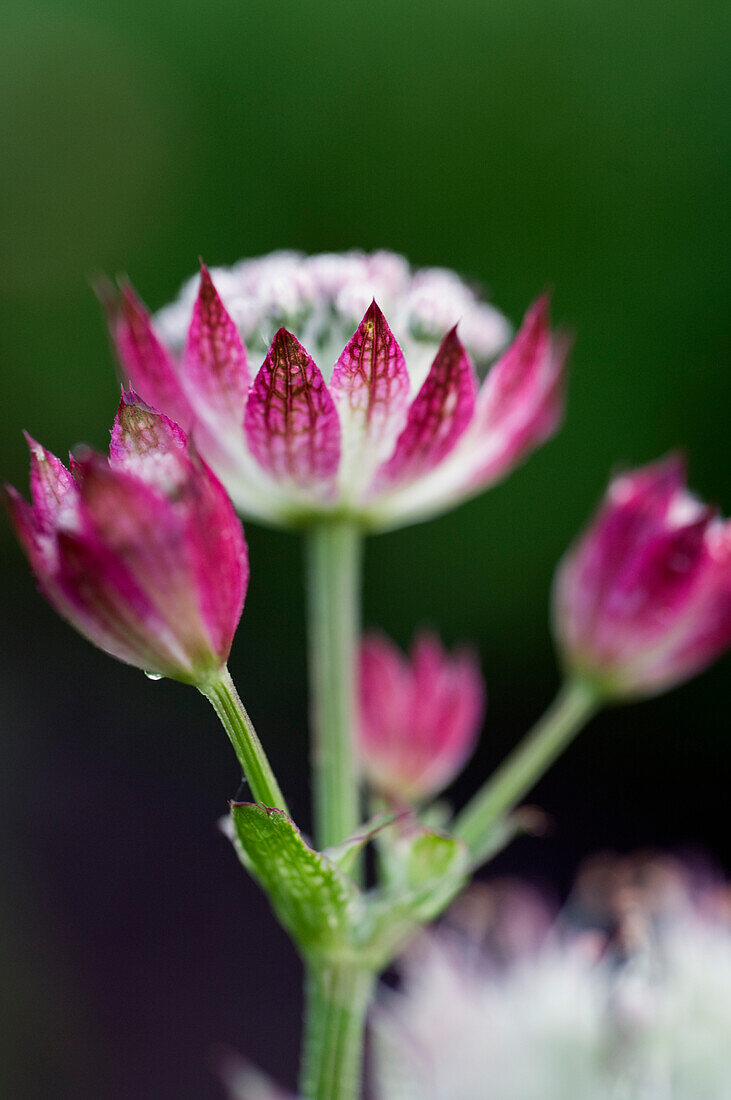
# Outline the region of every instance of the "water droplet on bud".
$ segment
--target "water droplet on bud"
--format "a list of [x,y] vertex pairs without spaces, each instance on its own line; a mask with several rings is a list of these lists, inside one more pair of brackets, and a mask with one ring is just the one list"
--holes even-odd
[[145,670],[144,674],[149,680],[154,681],[158,681],[163,679],[163,675],[155,672]]

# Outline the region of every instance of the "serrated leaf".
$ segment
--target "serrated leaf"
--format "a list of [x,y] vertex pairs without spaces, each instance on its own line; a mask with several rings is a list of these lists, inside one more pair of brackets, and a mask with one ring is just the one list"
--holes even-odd
[[308,846],[294,822],[282,811],[248,803],[231,805],[235,847],[243,863],[265,891],[279,920],[303,951],[310,953],[320,951],[334,952],[345,945],[349,929],[355,924],[361,894],[354,884],[335,862]]

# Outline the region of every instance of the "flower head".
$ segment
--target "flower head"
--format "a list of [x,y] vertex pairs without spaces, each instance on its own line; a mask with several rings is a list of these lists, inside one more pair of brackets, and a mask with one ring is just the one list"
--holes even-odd
[[368,782],[379,792],[400,802],[418,801],[436,793],[448,785],[464,765],[475,745],[484,713],[485,689],[476,659],[469,651],[448,655],[435,636],[423,634],[415,640],[409,660],[384,637],[370,635],[362,641],[360,655],[360,757]]
[[185,433],[170,419],[153,411],[131,392],[123,394],[112,431],[109,460],[90,452],[66,467],[53,455],[30,438],[32,506],[9,486],[6,498],[13,522],[40,586],[54,608],[92,642],[119,659],[156,675],[201,684],[218,672],[227,659],[244,600],[248,579],[248,559],[241,526],[220,483],[189,447]]
[[[403,259],[388,253],[304,257],[286,253],[249,261],[211,274],[204,266],[195,292],[189,283],[177,304],[162,311],[154,322],[129,286],[111,311],[112,331],[124,373],[143,398],[181,423],[244,513],[277,524],[305,522],[314,516],[347,514],[371,528],[396,526],[435,514],[502,478],[517,462],[551,435],[560,421],[565,343],[550,336],[546,298],[532,306],[518,335],[479,386],[473,358],[481,367],[494,357],[508,337],[506,321],[449,271],[411,272]],[[265,356],[259,370],[251,369],[250,356]]]
[[675,457],[613,479],[595,521],[560,565],[555,586],[555,622],[560,647],[569,669],[594,681],[604,693],[616,696],[634,696],[660,692],[700,671],[731,645],[731,523],[721,521],[712,510],[685,491],[683,466]]

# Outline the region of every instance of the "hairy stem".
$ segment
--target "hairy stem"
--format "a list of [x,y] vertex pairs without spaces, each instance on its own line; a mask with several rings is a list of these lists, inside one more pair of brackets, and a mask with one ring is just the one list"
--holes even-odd
[[290,813],[252,722],[239,696],[228,669],[224,668],[219,678],[198,689],[210,701],[229,737],[245,777],[256,801],[268,807],[274,807]]
[[324,964],[308,967],[306,978],[306,1024],[303,1048],[300,1090],[305,1100],[356,1100],[360,1096],[365,1018],[374,983],[373,974],[347,963]]
[[360,799],[355,757],[356,708],[355,669],[360,622],[360,572],[362,535],[353,524],[342,520],[316,525],[309,534],[307,548],[307,585],[312,727],[312,751],[315,841],[319,848],[337,844],[355,831],[360,823]]

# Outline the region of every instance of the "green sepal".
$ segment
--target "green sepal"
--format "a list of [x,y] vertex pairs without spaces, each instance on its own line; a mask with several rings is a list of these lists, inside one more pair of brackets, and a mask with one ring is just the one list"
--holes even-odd
[[461,840],[419,824],[412,819],[405,823],[398,818],[391,829],[382,832],[382,857],[387,862],[388,874],[386,887],[369,895],[364,921],[368,928],[368,938],[382,957],[382,964],[388,962],[419,926],[432,920],[440,914],[466,883],[470,868],[469,850]]
[[393,827],[381,830],[376,838],[379,857],[379,876],[382,884],[389,893],[409,892],[438,876],[440,865],[448,871],[452,861],[458,859],[465,850],[463,843],[450,835],[442,826],[443,814],[434,815],[439,824],[425,817],[422,811],[418,816],[410,810],[399,815],[393,821]]
[[304,953],[338,952],[347,942],[349,932],[357,922],[361,896],[357,887],[335,862],[310,847],[293,821],[282,811],[251,803],[231,803],[234,845],[243,864],[265,891],[280,922]]

